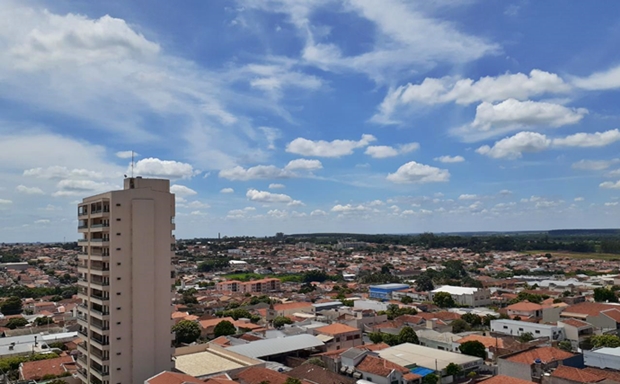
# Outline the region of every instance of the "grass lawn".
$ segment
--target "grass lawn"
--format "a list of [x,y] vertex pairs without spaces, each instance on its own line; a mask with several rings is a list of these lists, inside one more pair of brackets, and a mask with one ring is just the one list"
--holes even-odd
[[620,260],[620,254],[598,253],[583,253],[563,251],[539,251],[536,250],[532,251],[526,251],[525,254],[536,255],[544,255],[548,253],[555,257],[565,257],[579,259],[594,259],[609,260],[616,259]]

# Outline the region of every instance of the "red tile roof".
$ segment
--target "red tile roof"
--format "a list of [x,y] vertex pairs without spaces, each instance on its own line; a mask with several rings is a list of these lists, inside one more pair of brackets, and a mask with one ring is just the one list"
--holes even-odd
[[386,377],[394,370],[399,371],[404,374],[410,373],[409,369],[379,357],[367,355],[355,368],[360,371],[378,375],[379,376]]
[[620,311],[617,309],[613,309],[609,310],[606,310],[602,312],[601,313],[609,317],[614,320],[618,323],[620,323]]
[[258,384],[264,381],[268,381],[271,384],[284,384],[288,376],[283,374],[266,368],[258,367],[251,367],[240,372],[237,377],[241,384]]
[[68,371],[75,371],[76,369],[74,359],[70,356],[64,356],[51,359],[27,362],[23,363],[21,367],[21,374],[24,380],[39,380],[46,375],[60,375]]
[[360,332],[360,329],[356,328],[343,324],[337,323],[333,323],[333,324],[318,328],[315,329],[315,331],[322,334],[331,335],[335,335],[344,333],[355,332]]
[[590,367],[588,367],[584,369],[583,370],[589,373],[592,373],[606,378],[607,379],[615,381],[620,382],[620,373],[619,371],[603,369],[596,368]]
[[568,318],[570,319],[559,320],[563,323],[577,328],[586,327],[592,327],[592,325],[584,321],[583,321],[576,319]]
[[577,382],[582,383],[593,383],[601,381],[605,379],[605,377],[580,369],[572,367],[566,366],[561,365],[556,368],[551,375],[552,377],[556,377]]
[[460,344],[470,341],[477,341],[483,344],[487,349],[496,347],[501,348],[505,348],[503,339],[489,336],[484,336],[475,334],[471,334],[462,338],[457,341]]
[[527,301],[523,301],[507,306],[506,308],[507,310],[520,311],[531,311],[542,310],[542,305],[534,303]]
[[500,375],[496,375],[498,376],[491,377],[491,378],[480,382],[480,383],[489,384],[532,384],[533,382],[512,377],[508,376]]
[[599,316],[602,311],[610,309],[614,309],[618,307],[611,305],[602,303],[584,302],[580,303],[566,307],[563,313],[570,313],[581,314],[591,316]]
[[557,348],[549,347],[542,347],[540,348],[535,348],[521,352],[505,358],[507,361],[531,365],[535,360],[540,359],[544,363],[548,363],[552,362],[566,359],[574,356],[574,354],[567,352]]

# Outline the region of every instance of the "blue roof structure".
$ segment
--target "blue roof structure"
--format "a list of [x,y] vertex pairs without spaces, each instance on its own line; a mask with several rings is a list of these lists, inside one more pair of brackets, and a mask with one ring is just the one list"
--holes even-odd
[[423,377],[429,374],[434,373],[434,370],[422,367],[417,367],[412,369],[411,368],[411,372],[418,375]]

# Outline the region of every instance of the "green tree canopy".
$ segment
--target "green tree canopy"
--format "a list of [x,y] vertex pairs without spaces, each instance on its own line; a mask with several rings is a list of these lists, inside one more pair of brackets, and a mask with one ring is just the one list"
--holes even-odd
[[405,326],[400,331],[398,336],[398,340],[400,344],[405,343],[419,344],[419,340],[417,335],[415,331],[411,327],[407,326]]
[[282,316],[278,316],[274,318],[273,322],[273,326],[276,328],[280,328],[284,326],[286,324],[291,324],[294,322],[288,317]]
[[560,349],[568,352],[572,352],[572,343],[568,340],[564,340],[558,343],[558,348]]
[[615,292],[609,289],[605,288],[595,288],[594,291],[594,298],[596,302],[618,302],[618,298],[615,293]]
[[11,315],[18,314],[22,312],[22,302],[20,298],[16,296],[11,296],[4,301],[0,306],[0,311],[5,315]]
[[182,343],[189,344],[194,342],[200,337],[201,331],[198,323],[188,320],[182,320],[171,328],[174,333],[175,331],[176,341],[178,344]]
[[432,278],[427,274],[422,274],[416,279],[415,283],[416,287],[416,291],[421,292],[428,292],[433,290],[434,286]]
[[533,340],[534,338],[533,334],[530,332],[524,332],[518,338],[521,343],[526,343]]
[[469,323],[462,319],[457,319],[452,322],[452,332],[455,333],[467,332],[467,331],[471,330],[471,327]]
[[446,367],[446,374],[450,376],[454,376],[457,377],[461,375],[462,373],[462,369],[460,365],[453,363],[449,363]]
[[472,341],[468,341],[463,343],[459,346],[459,350],[466,355],[478,357],[485,359],[486,357],[486,352],[484,344],[478,341],[474,340]]
[[446,292],[439,292],[434,295],[433,300],[434,304],[441,308],[449,308],[457,306],[454,300],[450,294]]
[[411,304],[413,301],[413,299],[409,296],[402,296],[400,301],[404,304]]
[[431,373],[423,377],[422,382],[422,384],[436,384],[439,382],[439,378],[437,374],[433,373]]
[[235,326],[229,321],[225,320],[220,322],[216,325],[214,329],[214,333],[215,337],[232,335],[236,333],[236,329]]
[[467,322],[470,326],[475,327],[482,325],[482,318],[479,316],[475,314],[471,313],[466,313],[461,316],[461,319]]
[[604,347],[615,348],[620,347],[620,337],[616,335],[596,335],[591,337],[591,342],[593,347],[597,348]]
[[19,327],[22,327],[28,324],[28,321],[24,318],[20,317],[10,318],[6,325],[7,328],[11,329],[15,329]]

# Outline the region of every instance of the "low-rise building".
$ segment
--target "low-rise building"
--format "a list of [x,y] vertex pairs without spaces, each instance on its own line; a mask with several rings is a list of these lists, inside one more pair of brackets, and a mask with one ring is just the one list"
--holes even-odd
[[405,284],[399,284],[394,283],[390,284],[373,285],[369,286],[369,297],[372,298],[382,300],[391,300],[393,292],[398,291],[409,288],[409,285]]
[[517,316],[523,319],[527,319],[538,320],[542,318],[543,312],[543,306],[539,304],[526,301],[522,301],[508,306],[505,308],[508,315],[512,318],[517,317]]
[[327,350],[328,351],[355,347],[363,344],[362,336],[362,332],[360,329],[351,327],[350,326],[338,323],[334,323],[326,326],[314,329],[315,336],[320,340],[324,342]]
[[469,306],[473,307],[486,306],[492,304],[490,290],[485,288],[477,288],[445,285],[431,291],[429,297],[432,301],[436,293],[442,292],[449,293],[457,304],[464,306]]
[[584,357],[584,363],[586,366],[598,368],[603,369],[609,369],[620,370],[620,347],[613,348],[609,348],[601,348],[589,351],[584,351],[583,355]]
[[499,333],[507,335],[520,336],[526,333],[530,333],[535,338],[547,337],[552,341],[561,341],[565,339],[564,327],[559,326],[555,326],[544,324],[534,323],[522,321],[501,319],[491,321],[491,332]]
[[573,365],[572,359],[576,358],[580,360],[580,356],[552,347],[540,347],[501,356],[498,361],[498,371],[500,375],[504,375],[524,380],[533,381],[540,380],[544,372],[561,365]]

